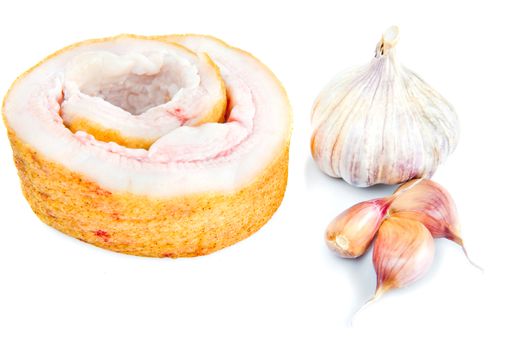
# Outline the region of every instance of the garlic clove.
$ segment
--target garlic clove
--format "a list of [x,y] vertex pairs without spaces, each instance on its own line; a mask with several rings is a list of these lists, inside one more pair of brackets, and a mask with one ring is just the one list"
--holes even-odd
[[373,254],[373,263],[377,276],[376,288],[373,296],[364,304],[360,308],[353,316],[351,322],[352,323],[356,316],[385,293],[390,290],[405,287],[421,278],[429,269],[433,261],[435,248],[434,245],[434,240],[428,229],[420,222],[393,214],[393,216],[388,217],[380,226],[374,245]]
[[[413,212],[420,213],[418,220],[423,222],[435,238],[440,238],[444,237],[454,241],[460,244],[461,242],[459,225],[457,212],[455,204],[449,193],[441,186],[432,180],[426,179],[419,179],[410,181],[398,187],[394,194],[395,198],[390,209],[393,212]],[[412,214],[402,214],[406,216]]]
[[387,212],[393,198],[390,197],[372,200],[359,203],[347,209],[337,216],[329,225],[326,231],[325,239],[329,248],[342,257],[349,258],[355,258],[364,254],[374,237]]
[[397,61],[395,49],[399,36],[397,27],[391,27],[383,35],[376,49],[375,56],[368,65],[342,73],[333,79],[319,95],[313,107],[312,118],[313,133],[311,140],[311,149],[313,157],[322,171],[331,176],[343,178],[348,183],[359,186],[368,186],[379,183],[392,184],[402,183],[413,178],[429,177],[451,152],[455,149],[459,134],[458,120],[453,108],[444,98],[416,75]]
[[393,213],[396,217],[408,219],[420,222],[428,229],[434,238],[448,238],[453,241],[458,243],[460,245],[462,241],[460,237],[454,234],[450,231],[449,227],[445,222],[437,220],[433,217],[424,212],[418,211],[402,211]]
[[395,197],[391,205],[390,210],[395,216],[418,221],[425,225],[434,238],[446,238],[456,243],[461,246],[467,258],[473,266],[483,270],[470,259],[461,236],[456,206],[451,196],[444,188],[434,181],[427,179],[416,179],[408,182],[400,186],[395,192],[393,196]]
[[384,221],[380,227],[375,241],[373,253],[373,262],[377,276],[377,284],[374,300],[389,290],[408,286],[419,279],[427,272],[431,265],[434,257],[434,240],[428,229],[422,224],[413,220],[393,215]]

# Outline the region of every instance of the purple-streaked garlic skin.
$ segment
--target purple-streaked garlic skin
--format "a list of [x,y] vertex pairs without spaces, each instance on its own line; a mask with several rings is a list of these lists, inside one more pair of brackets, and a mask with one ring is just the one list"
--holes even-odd
[[[447,238],[462,246],[462,240],[460,236],[459,222],[455,204],[449,193],[441,186],[432,180],[426,179],[412,180],[400,186],[395,192],[396,197],[393,202],[390,208],[390,213],[396,213],[400,216],[422,222],[435,238]],[[404,192],[409,186],[413,186]],[[416,180],[419,183],[414,184]]]
[[328,247],[340,256],[346,258],[355,258],[364,254],[377,232],[386,215],[391,202],[391,198],[380,198],[359,203],[340,213],[328,226],[325,237]]
[[430,232],[424,225],[419,222],[393,215],[385,220],[380,227],[375,241],[373,253],[373,262],[377,277],[377,285],[375,295],[377,297],[391,289],[400,288],[407,286],[421,278],[427,272],[431,265],[434,257],[434,240]]

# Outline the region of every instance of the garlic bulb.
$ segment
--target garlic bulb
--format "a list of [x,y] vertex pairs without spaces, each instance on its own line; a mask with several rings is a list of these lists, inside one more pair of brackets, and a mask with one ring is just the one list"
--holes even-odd
[[311,149],[313,157],[322,171],[331,176],[343,178],[348,183],[363,187],[380,183],[389,184],[401,183],[414,178],[430,177],[436,169],[456,147],[459,132],[458,121],[452,106],[439,94],[414,73],[400,64],[395,56],[395,47],[398,40],[398,27],[391,27],[383,35],[377,46],[375,56],[369,64],[363,67],[345,72],[338,76],[321,92],[314,105],[312,113],[313,134],[311,140]]

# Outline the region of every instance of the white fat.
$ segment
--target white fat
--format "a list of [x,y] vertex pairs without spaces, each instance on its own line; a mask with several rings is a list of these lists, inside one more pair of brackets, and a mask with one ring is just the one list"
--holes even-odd
[[[159,56],[150,53],[179,56],[180,48],[156,41],[122,37],[109,42],[90,43],[70,49],[48,60],[16,83],[6,99],[4,114],[10,126],[22,140],[50,159],[84,175],[110,191],[121,191],[160,197],[195,193],[233,191],[254,179],[259,172],[268,166],[288,138],[290,130],[290,111],[284,92],[269,71],[257,61],[244,53],[225,46],[212,39],[188,36],[181,39],[182,44],[195,51],[207,52],[222,71],[233,105],[229,122],[222,124],[211,123],[196,127],[187,126],[176,128],[157,141],[149,151],[129,149],[116,144],[97,141],[91,136],[81,132],[73,134],[62,123],[57,110],[64,82],[62,77],[68,62],[82,54],[97,51],[102,51],[129,58],[133,63],[140,62],[141,72],[151,72],[158,68]],[[96,113],[96,109],[110,108],[105,102],[116,108],[121,108],[97,96],[90,96],[101,100],[92,104],[84,104],[89,113]],[[79,77],[70,80],[83,87],[100,84],[96,77]],[[112,73],[105,76],[119,76],[123,67],[109,68]],[[143,65],[141,59],[148,56],[149,62]],[[194,88],[193,93],[198,94],[204,92]],[[185,102],[194,100],[191,96]]]
[[229,89],[229,100],[232,107],[227,123],[209,123],[196,127],[186,126],[176,129],[159,139],[150,147],[149,159],[167,162],[172,161],[203,161],[229,154],[253,133],[253,121],[255,114],[254,104],[250,90],[241,80],[231,75],[223,67],[222,72],[223,78]]

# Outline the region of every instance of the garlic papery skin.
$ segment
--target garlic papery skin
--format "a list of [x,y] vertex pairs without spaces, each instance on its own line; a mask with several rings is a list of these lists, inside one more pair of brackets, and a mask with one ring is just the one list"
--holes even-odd
[[365,253],[378,230],[385,217],[393,197],[366,201],[357,204],[344,211],[335,218],[329,225],[326,231],[325,239],[328,247],[340,256],[346,258],[355,258],[360,256]]
[[373,257],[373,262],[377,277],[377,284],[374,300],[389,290],[407,286],[419,279],[427,272],[433,261],[435,248],[434,245],[434,240],[429,231],[424,225],[416,221],[399,217],[393,215],[385,220],[380,227],[374,244]]
[[398,184],[414,178],[430,177],[436,169],[456,147],[459,135],[458,119],[452,106],[439,94],[414,73],[400,64],[396,58],[395,47],[398,41],[398,27],[391,27],[383,35],[377,46],[375,56],[370,63],[365,66],[342,73],[330,82],[319,95],[313,107],[311,149],[313,157],[322,171],[333,177],[342,178],[347,182],[357,186],[364,187],[380,183],[387,184]]

